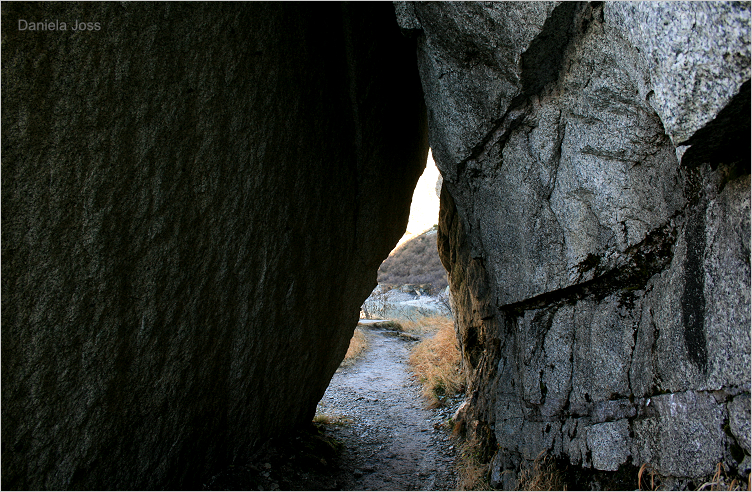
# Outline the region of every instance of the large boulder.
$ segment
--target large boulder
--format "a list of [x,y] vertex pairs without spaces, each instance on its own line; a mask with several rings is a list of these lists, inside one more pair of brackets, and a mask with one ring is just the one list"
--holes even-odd
[[[406,229],[411,195],[427,156],[426,123],[414,43],[401,35],[391,4],[203,3],[2,3],[2,485],[4,489],[198,489],[211,472],[244,456],[267,437],[311,421],[316,404],[345,353],[361,304],[376,284],[376,270]],[[100,24],[98,30],[71,30],[75,20]],[[20,29],[20,19],[41,29]]]
[[750,3],[633,3],[629,2],[400,3],[397,16],[404,32],[418,38],[418,56],[429,116],[429,138],[443,181],[438,246],[450,279],[454,312],[470,385],[467,427],[498,450],[492,472],[500,485],[514,486],[514,473],[545,451],[592,472],[609,472],[650,463],[659,474],[680,479],[710,475],[720,460],[740,470],[750,448],[740,429],[749,429],[749,414],[739,411],[750,392],[750,214],[749,137]]

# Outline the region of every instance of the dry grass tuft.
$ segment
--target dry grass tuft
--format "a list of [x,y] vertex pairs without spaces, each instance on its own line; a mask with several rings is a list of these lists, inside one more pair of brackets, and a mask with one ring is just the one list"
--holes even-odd
[[518,479],[517,490],[523,490],[538,491],[567,490],[561,473],[557,468],[555,460],[551,456],[540,453],[533,462],[533,467],[521,470]]
[[[697,490],[722,491],[726,490],[729,491],[743,490],[742,485],[737,479],[734,479],[729,482],[729,478],[726,474],[726,470],[723,463],[718,463],[716,472],[710,482],[707,482],[700,486]],[[748,484],[748,488],[749,488],[752,484]]]
[[386,321],[381,321],[370,324],[371,327],[376,328],[399,331],[404,331],[402,324],[400,322],[392,320],[384,320]]
[[[743,481],[732,479],[726,475],[726,466],[722,463],[718,463],[715,474],[710,481],[704,483],[695,490],[702,491],[736,491],[745,489]],[[660,480],[660,476],[649,463],[645,463],[639,468],[638,475],[638,489],[655,491],[660,489],[661,485]],[[747,483],[747,490],[751,489],[751,484]],[[649,478],[649,482],[647,477],[644,476],[647,471]],[[645,480],[643,484],[643,477]]]
[[482,462],[480,446],[479,442],[475,440],[465,442],[458,447],[458,458],[456,468],[459,477],[458,486],[459,490],[491,490],[490,484],[488,478],[489,465]]
[[368,339],[366,334],[361,328],[356,328],[350,342],[349,346],[342,364],[346,365],[350,363],[368,347]]
[[447,324],[450,324],[453,331],[453,322],[451,319],[444,317],[438,316],[436,317],[428,317],[420,318],[414,321],[408,320],[401,321],[401,330],[407,332],[417,335],[422,335],[438,331]]
[[[653,491],[657,490],[655,483],[656,474],[652,467],[649,463],[645,463],[639,468],[638,475],[638,489],[643,491],[643,485],[642,480],[644,474],[647,470],[650,478],[650,488],[649,490]],[[647,479],[645,484],[647,486]]]
[[333,420],[331,416],[325,414],[319,413],[317,413],[314,417],[313,421],[314,423],[325,424],[331,424]]
[[460,364],[461,358],[455,334],[453,321],[447,318],[427,318],[414,323],[410,328],[425,332],[436,331],[433,336],[425,339],[416,346],[411,353],[409,361],[415,373],[423,386],[423,393],[431,408],[441,407],[443,398],[448,395],[456,394],[462,386],[462,376],[460,370]]
[[353,419],[339,415],[330,415],[322,413],[317,413],[314,417],[313,422],[315,424],[332,425],[345,426],[349,425],[353,423]]

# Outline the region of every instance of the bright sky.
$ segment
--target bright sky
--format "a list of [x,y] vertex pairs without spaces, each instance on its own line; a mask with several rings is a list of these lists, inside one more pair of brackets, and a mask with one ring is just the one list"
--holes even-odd
[[424,172],[417,183],[413,196],[409,220],[405,234],[398,244],[400,244],[409,239],[420,234],[438,223],[439,203],[439,199],[436,194],[435,187],[440,174],[435,165],[430,148],[429,150],[427,164]]

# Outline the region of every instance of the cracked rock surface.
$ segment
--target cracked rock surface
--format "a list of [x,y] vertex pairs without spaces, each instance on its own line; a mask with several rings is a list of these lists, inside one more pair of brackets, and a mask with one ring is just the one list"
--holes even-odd
[[748,438],[739,437],[750,416],[741,412],[750,394],[749,3],[536,2],[516,4],[409,4],[397,10],[400,26],[418,40],[418,57],[428,108],[430,145],[443,178],[438,247],[449,277],[471,396],[467,419],[499,449],[491,469],[497,486],[510,487],[519,468],[545,452],[591,472],[626,472],[649,462],[659,474],[679,480],[708,476],[720,460],[745,479],[749,464]]
[[[467,428],[496,452],[491,472],[497,486],[514,486],[518,469],[544,451],[581,470],[634,476],[641,463],[683,485],[712,473],[719,460],[747,480],[750,463],[750,2],[516,2],[314,3],[270,2],[226,3],[2,2],[2,489],[189,489],[228,464],[245,460],[267,439],[309,422],[345,352],[363,301],[376,284],[376,270],[406,228],[410,200],[430,145],[443,178],[437,247],[448,276],[468,385]],[[444,486],[409,448],[364,415],[362,425],[338,430],[365,434],[388,448],[362,441],[363,451],[406,464],[390,476],[403,488]],[[101,31],[20,30],[20,19],[102,21]],[[372,471],[365,458],[352,458],[358,470],[341,483],[387,487],[387,475]],[[418,408],[391,411],[396,426],[421,421],[426,414]],[[363,395],[363,404],[394,403],[366,393],[379,390],[374,380]],[[328,443],[314,436],[310,448],[325,450]],[[261,461],[260,474],[279,468]]]

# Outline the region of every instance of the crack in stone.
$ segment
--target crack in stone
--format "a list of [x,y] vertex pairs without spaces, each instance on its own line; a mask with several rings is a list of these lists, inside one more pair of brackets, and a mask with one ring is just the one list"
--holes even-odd
[[491,129],[481,141],[473,147],[469,156],[461,161],[457,167],[457,176],[464,176],[468,166],[471,161],[477,162],[486,158],[492,147],[498,145],[500,149],[503,149],[514,130],[520,125],[529,112],[529,101],[519,96],[510,103],[508,109],[503,116],[494,122]]
[[590,296],[602,298],[614,292],[632,287],[642,287],[652,276],[661,271],[669,264],[673,254],[673,243],[676,233],[676,229],[670,220],[666,225],[649,233],[642,242],[627,249],[624,253],[621,264],[588,281],[566,287],[555,291],[543,293],[528,299],[498,307],[498,309],[517,314],[529,309],[539,309],[551,304],[561,301],[571,301]]

